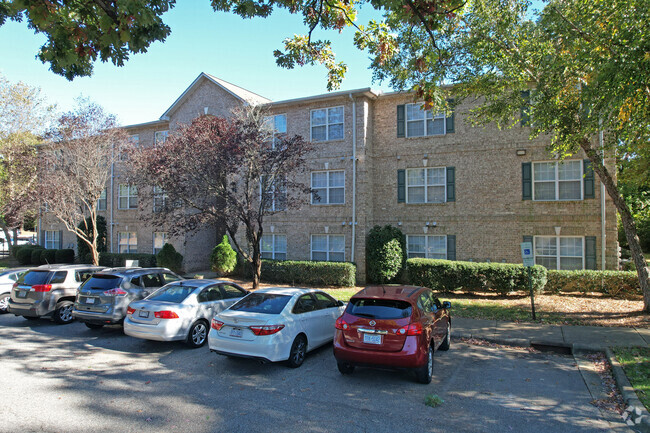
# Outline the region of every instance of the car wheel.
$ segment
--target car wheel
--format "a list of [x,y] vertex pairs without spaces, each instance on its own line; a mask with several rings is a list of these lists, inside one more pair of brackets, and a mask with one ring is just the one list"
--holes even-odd
[[89,328],[90,329],[99,329],[103,328],[104,325],[102,324],[98,324],[85,322],[85,326]]
[[415,369],[416,378],[419,383],[425,384],[429,384],[432,380],[433,375],[433,371],[434,355],[433,348],[430,344],[428,351],[427,362],[426,364],[419,368]]
[[57,304],[53,316],[54,321],[59,324],[67,324],[71,323],[74,319],[72,315],[73,303],[69,301],[62,301]]
[[307,341],[305,335],[298,335],[293,342],[291,347],[290,354],[289,358],[287,362],[289,367],[294,368],[300,367],[303,363],[306,355],[307,345]]
[[447,329],[445,338],[439,347],[439,350],[447,351],[450,347],[451,333],[451,328],[449,322],[447,325]]
[[338,362],[337,365],[339,372],[343,375],[353,374],[355,367],[353,364],[348,363],[344,363]]
[[9,304],[9,300],[10,296],[7,292],[7,294],[0,295],[0,314],[5,314],[9,311],[7,311]]
[[190,347],[195,348],[201,347],[206,343],[208,334],[208,327],[206,322],[201,320],[193,324],[189,331],[187,339],[187,343]]

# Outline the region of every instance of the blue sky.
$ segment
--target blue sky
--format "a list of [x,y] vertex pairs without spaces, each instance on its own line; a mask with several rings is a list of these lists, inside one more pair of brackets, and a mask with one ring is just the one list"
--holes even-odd
[[[283,11],[275,12],[270,18],[248,20],[229,14],[213,12],[207,0],[179,1],[176,7],[164,16],[164,20],[171,28],[172,32],[165,42],[153,44],[147,53],[132,56],[122,68],[108,63],[96,63],[93,77],[78,78],[71,82],[53,73],[35,57],[45,38],[28,29],[25,23],[6,22],[0,29],[0,72],[11,82],[22,81],[30,85],[40,87],[50,103],[56,103],[61,110],[70,109],[74,103],[74,98],[81,95],[99,103],[117,116],[122,125],[156,120],[201,72],[209,73],[273,100],[278,100],[326,93],[326,70],[323,66],[304,67],[288,70],[277,67],[272,53],[274,49],[281,48],[283,39],[296,33],[304,33],[304,28],[300,16],[293,16]],[[373,83],[367,55],[352,46],[353,30],[341,33],[331,32],[315,36],[330,39],[339,59],[348,64],[348,73],[341,89],[371,87],[389,91],[387,84]],[[380,16],[368,7],[361,12],[361,21]]]

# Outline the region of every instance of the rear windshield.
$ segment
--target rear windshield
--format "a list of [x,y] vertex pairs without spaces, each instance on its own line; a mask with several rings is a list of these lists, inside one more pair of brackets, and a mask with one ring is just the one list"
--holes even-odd
[[150,295],[145,299],[151,300],[167,302],[174,303],[180,303],[184,301],[196,288],[191,286],[183,286],[179,284],[175,284],[173,285],[169,285],[162,288]]
[[286,295],[263,293],[253,293],[248,295],[229,308],[233,310],[248,312],[270,314],[279,314],[284,308],[291,298],[291,296]]
[[349,314],[360,317],[378,319],[396,319],[410,317],[412,312],[412,305],[405,301],[382,299],[351,299],[345,311]]
[[51,272],[49,271],[37,271],[29,271],[20,278],[18,282],[19,284],[32,285],[46,284],[48,282]]
[[118,287],[121,281],[121,277],[111,275],[107,275],[95,274],[85,282],[82,286],[83,289],[88,289],[103,290],[112,289]]

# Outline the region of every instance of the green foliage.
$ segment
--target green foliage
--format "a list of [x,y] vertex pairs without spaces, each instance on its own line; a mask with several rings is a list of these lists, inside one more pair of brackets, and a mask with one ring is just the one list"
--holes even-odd
[[237,264],[237,254],[231,246],[227,235],[223,235],[222,242],[215,246],[211,254],[210,259],[211,269],[221,275],[226,275],[231,273],[234,271]]
[[369,281],[382,284],[397,280],[406,263],[406,239],[401,230],[389,225],[383,227],[375,226],[370,230],[367,238],[366,249],[367,275]]
[[640,400],[647,410],[650,410],[650,348],[646,347],[613,347],[612,349],[617,359],[623,368],[631,384]]
[[[522,265],[497,263],[479,263],[415,258],[407,260],[408,280],[410,284],[419,285],[443,292],[452,292],[458,290],[477,293],[482,292],[495,292],[503,295],[519,290],[528,291],[528,272]],[[547,269],[541,266],[533,266],[532,271],[533,290],[537,293],[541,293],[546,283]]]
[[434,408],[440,406],[443,402],[444,404],[444,400],[437,395],[435,394],[430,394],[425,397],[424,405]]
[[55,264],[56,262],[56,251],[58,250],[52,249],[43,249],[40,254],[40,264]]
[[75,260],[75,253],[73,249],[59,249],[55,251],[55,263],[69,264],[73,264]]
[[547,274],[547,281],[544,291],[552,294],[577,292],[584,293],[602,293],[612,297],[623,298],[637,297],[642,295],[638,278],[635,272],[583,270],[579,271],[565,271],[549,270]]
[[139,267],[156,267],[157,263],[155,254],[133,253],[100,253],[99,265],[110,267],[121,267],[125,266],[127,260],[139,260]]
[[40,263],[40,251],[44,248],[40,246],[28,245],[22,245],[16,249],[15,255],[16,259],[20,265],[29,265],[34,264],[32,260],[32,252],[39,250],[39,255],[38,260]]
[[37,248],[31,250],[31,264],[37,266],[44,264],[46,264],[42,259],[41,255],[44,249],[45,248]]
[[[99,215],[97,217],[97,230],[98,234],[97,243],[97,250],[101,253],[107,251],[107,224],[106,220],[103,216]],[[77,227],[84,232],[86,236],[90,239],[94,237],[92,222],[89,216],[84,221],[80,222]],[[90,248],[86,242],[79,237],[77,237],[77,246],[78,256],[84,258],[91,254]],[[92,262],[92,255],[90,260]]]
[[356,265],[348,262],[329,262],[307,261],[286,261],[262,260],[261,278],[265,281],[279,283],[294,285],[303,284],[317,286],[335,286],[350,287],[355,285]]
[[183,257],[180,253],[175,250],[174,246],[166,242],[160,252],[156,255],[156,259],[157,265],[161,267],[165,267],[177,273],[181,273],[183,262]]

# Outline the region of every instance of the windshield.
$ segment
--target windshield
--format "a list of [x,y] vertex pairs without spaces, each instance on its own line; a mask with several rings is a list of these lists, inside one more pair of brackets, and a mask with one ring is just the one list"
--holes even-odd
[[145,299],[151,300],[174,303],[181,303],[197,288],[192,286],[185,286],[178,284],[173,284],[164,287],[150,295]]
[[292,296],[286,295],[263,293],[251,293],[229,308],[233,310],[256,313],[271,314],[279,314],[284,308],[291,298]]
[[111,275],[107,275],[95,274],[84,283],[80,290],[86,289],[97,290],[103,290],[112,289],[118,287],[121,281],[121,277]]
[[395,319],[411,317],[412,307],[408,302],[395,300],[381,299],[351,299],[347,308],[347,313],[359,317],[379,319]]
[[19,284],[30,285],[34,285],[45,284],[48,282],[50,275],[50,271],[29,271],[21,277],[18,281]]

